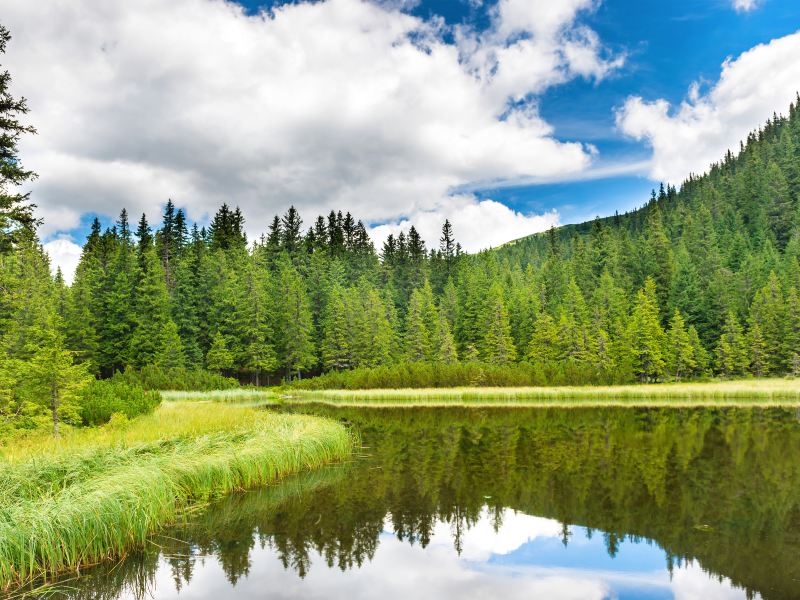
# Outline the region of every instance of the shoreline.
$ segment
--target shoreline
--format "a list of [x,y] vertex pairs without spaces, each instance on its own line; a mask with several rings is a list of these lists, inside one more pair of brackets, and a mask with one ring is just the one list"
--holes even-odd
[[287,476],[344,460],[352,454],[354,436],[341,424],[320,417],[279,414],[222,404],[167,402],[153,413],[118,426],[67,432],[61,439],[45,438],[27,440],[17,447],[5,449],[0,462],[0,496],[4,509],[0,521],[0,590],[11,590],[41,579],[44,584],[51,577],[124,555],[129,551],[146,543],[149,537],[188,511],[230,492],[274,483]]

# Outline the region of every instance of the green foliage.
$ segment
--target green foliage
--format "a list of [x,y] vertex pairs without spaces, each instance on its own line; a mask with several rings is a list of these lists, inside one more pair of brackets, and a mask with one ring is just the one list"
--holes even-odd
[[122,372],[117,372],[110,380],[123,383],[131,387],[139,387],[145,390],[203,391],[232,389],[239,385],[237,380],[204,370],[181,368],[163,368],[156,365],[149,365],[141,369],[127,368]]
[[628,336],[633,369],[638,379],[643,383],[656,380],[664,373],[665,363],[663,354],[664,346],[664,332],[660,324],[655,281],[648,277],[645,282],[644,287],[638,291],[629,326]]
[[118,427],[105,427],[100,431],[88,429],[64,437],[64,444],[56,447],[37,437],[12,449],[11,458],[0,463],[0,540],[0,586],[4,589],[66,570],[80,571],[88,564],[122,556],[145,545],[152,535],[189,507],[204,503],[230,491],[269,484],[284,476],[346,458],[351,452],[354,443],[347,429],[332,421],[296,415],[282,415],[217,403],[193,404],[189,402],[160,408],[156,414],[142,417]]
[[206,356],[206,367],[210,370],[219,373],[223,371],[228,370],[233,366],[234,362],[233,356],[227,347],[225,339],[218,330],[215,336],[211,347]]
[[[400,371],[403,363],[440,366],[447,372],[457,363],[486,363],[543,377],[546,384],[617,380],[648,382],[706,376],[800,375],[800,125],[800,102],[791,105],[788,117],[774,117],[744,144],[738,156],[729,153],[703,177],[691,177],[679,188],[663,185],[640,210],[524,238],[472,256],[462,253],[450,221],[444,224],[438,247],[430,250],[415,228],[388,237],[378,254],[363,224],[348,213],[321,214],[304,233],[303,220],[295,207],[274,218],[267,232],[250,245],[244,233],[244,217],[238,208],[222,205],[207,230],[187,225],[185,213],[168,200],[160,226],[152,228],[143,215],[133,235],[124,209],[114,227],[103,231],[99,219],[93,222],[71,287],[50,276],[48,262],[31,228],[14,225],[13,243],[0,256],[0,358],[10,374],[32,359],[31,336],[55,310],[64,351],[89,372],[104,378],[131,367],[176,375],[175,386],[187,385],[182,376],[204,366],[256,385],[352,369]],[[23,423],[36,421],[21,398],[19,380],[7,375],[0,402]],[[14,133],[6,149],[17,169]],[[485,371],[471,369],[467,383],[480,381]],[[413,367],[424,378],[427,367]]]
[[156,391],[144,391],[141,387],[133,385],[119,379],[113,380],[92,381],[80,394],[77,402],[79,406],[83,425],[90,426],[96,426],[109,422],[113,414],[121,414],[128,418],[132,418],[139,415],[151,413],[161,402],[161,394]]
[[332,371],[316,377],[293,383],[292,388],[311,390],[340,389],[415,388],[433,388],[475,386],[498,386],[507,387],[611,384],[625,382],[615,371],[605,371],[591,367],[566,363],[555,363],[546,365],[525,363],[499,364],[465,360],[448,364],[441,362],[407,362],[395,365],[336,372]]
[[[29,194],[13,191],[19,186],[34,179],[36,175],[24,168],[17,153],[19,141],[24,134],[36,134],[34,127],[19,122],[19,117],[28,114],[28,108],[25,99],[14,98],[10,93],[11,77],[8,71],[0,71],[0,254],[9,252],[17,241],[20,234],[25,235],[24,230],[32,230],[36,223],[33,213],[34,206],[28,202]],[[5,53],[7,43],[12,39],[8,30],[0,24],[0,55]]]

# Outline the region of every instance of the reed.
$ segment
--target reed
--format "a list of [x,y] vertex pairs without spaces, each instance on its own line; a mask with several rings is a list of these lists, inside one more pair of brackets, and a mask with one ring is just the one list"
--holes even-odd
[[165,400],[176,401],[207,401],[222,402],[245,403],[260,403],[264,404],[273,403],[278,403],[281,397],[273,391],[254,388],[237,388],[230,389],[207,391],[162,391],[161,394]]
[[343,459],[350,454],[354,444],[350,432],[337,423],[314,417],[276,414],[233,405],[168,402],[151,415],[93,430],[73,431],[59,440],[42,437],[31,438],[4,451],[0,466],[0,589],[23,584],[34,579],[44,579],[66,570],[76,571],[105,559],[120,557],[132,548],[141,547],[152,534],[179,517],[182,511],[234,490],[240,490],[272,482],[283,476]]
[[290,403],[320,403],[341,406],[444,406],[477,405],[549,406],[558,407],[668,406],[680,407],[703,406],[800,406],[800,379],[751,379],[750,380],[610,386],[554,387],[494,387],[414,389],[338,390],[315,391],[295,390],[283,400]]

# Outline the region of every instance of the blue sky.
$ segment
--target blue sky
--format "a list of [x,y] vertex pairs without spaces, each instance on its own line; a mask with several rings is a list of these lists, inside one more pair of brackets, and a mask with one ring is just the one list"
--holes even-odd
[[39,136],[22,144],[23,159],[41,175],[32,190],[45,222],[41,233],[54,262],[69,271],[75,264],[87,225],[95,215],[109,225],[123,206],[156,222],[168,197],[202,225],[223,201],[243,207],[251,237],[263,232],[272,215],[296,204],[307,221],[332,208],[348,209],[371,225],[376,243],[413,223],[432,242],[444,218],[450,218],[463,245],[471,251],[559,225],[630,210],[644,203],[661,179],[678,185],[689,172],[700,172],[776,111],[786,111],[800,84],[800,4],[794,0],[371,0],[269,2],[241,0],[244,11],[220,0],[153,0],[100,7],[91,0],[75,0],[68,7],[53,0],[31,3],[0,0],[0,12],[15,37],[2,64],[13,72],[15,91],[28,97]]
[[[625,164],[646,162],[652,152],[648,144],[631,139],[620,132],[615,122],[615,113],[633,93],[648,99],[663,98],[676,105],[684,100],[691,85],[696,81],[707,87],[719,80],[721,63],[756,46],[795,32],[800,28],[800,3],[792,0],[763,0],[750,10],[735,10],[732,0],[608,0],[598,4],[596,10],[582,15],[580,19],[598,33],[605,45],[628,56],[627,65],[601,83],[579,79],[550,89],[537,100],[542,116],[553,127],[557,138],[592,143],[598,148],[602,164]],[[499,200],[517,210],[532,212],[559,211],[561,223],[571,223],[634,209],[646,202],[659,181],[643,169],[639,173],[588,180],[502,187],[487,186],[474,190],[479,197]],[[490,13],[497,1],[473,2],[466,0],[423,0],[404,3],[412,6],[405,11],[423,18],[441,17],[449,24],[469,24],[477,29],[491,27]],[[241,0],[248,11],[267,10],[284,3]],[[774,110],[784,113],[788,107],[777,105]]]

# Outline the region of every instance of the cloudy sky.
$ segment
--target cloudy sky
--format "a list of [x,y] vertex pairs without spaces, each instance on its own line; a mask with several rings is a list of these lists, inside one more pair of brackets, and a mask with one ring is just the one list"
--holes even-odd
[[250,236],[260,235],[273,215],[294,203],[308,221],[332,208],[348,210],[371,225],[375,240],[412,223],[432,242],[446,216],[453,221],[458,238],[469,251],[491,246],[549,227],[633,208],[643,203],[658,180],[678,184],[691,172],[700,172],[776,111],[785,111],[800,85],[800,5],[794,0],[337,0],[283,2],[203,0],[0,0],[0,18],[15,36],[2,63],[14,76],[14,93],[27,97],[39,135],[22,143],[22,159],[41,176],[30,188],[45,221],[41,234],[54,261],[70,271],[93,216],[110,225],[123,206],[156,222],[168,197],[202,225],[223,201],[242,207]]

